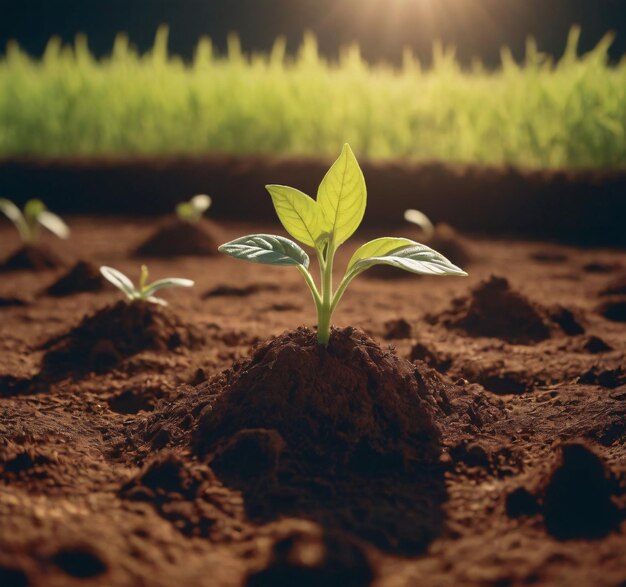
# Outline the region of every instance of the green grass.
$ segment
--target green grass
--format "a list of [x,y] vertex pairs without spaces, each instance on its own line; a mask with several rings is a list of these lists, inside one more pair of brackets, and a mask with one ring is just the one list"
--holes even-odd
[[82,37],[71,47],[62,47],[56,39],[51,40],[43,57],[37,61],[12,44],[0,62],[0,156],[29,154],[42,156],[142,153],[253,153],[333,155],[348,141],[360,157],[505,164],[544,168],[621,167],[626,164],[626,60],[616,66],[608,65],[607,50],[612,40],[608,36],[589,54],[577,57],[578,30],[573,30],[563,57],[555,63],[529,43],[524,64],[515,63],[507,49],[503,50],[501,67],[490,72],[478,63],[468,70],[460,68],[453,51],[434,46],[434,65],[426,70],[406,51],[401,67],[365,64],[356,46],[346,48],[333,63],[319,56],[314,37],[306,36],[298,53],[289,57],[280,38],[269,55],[242,55],[237,37],[231,37],[227,56],[216,56],[209,40],[200,40],[193,64],[167,54],[167,30],[159,30],[152,51],[140,56],[122,35],[117,37],[110,58],[95,60]]

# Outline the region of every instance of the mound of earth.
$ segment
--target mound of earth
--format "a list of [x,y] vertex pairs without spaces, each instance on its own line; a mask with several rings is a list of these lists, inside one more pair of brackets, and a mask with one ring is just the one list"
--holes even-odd
[[436,420],[448,404],[445,386],[434,372],[422,364],[414,365],[379,346],[363,332],[354,328],[334,329],[327,349],[318,345],[315,332],[302,327],[259,344],[247,358],[203,385],[182,390],[178,398],[149,415],[132,444],[147,446],[147,452],[166,446],[188,447],[200,462],[207,462],[221,483],[243,494],[246,517],[260,523],[286,516],[304,517],[328,528],[345,528],[385,549],[409,553],[422,552],[443,526],[442,504],[446,495],[441,462],[441,434]]
[[0,266],[0,270],[5,271],[34,270],[42,270],[58,268],[64,265],[62,259],[49,249],[35,245],[24,245],[14,253],[7,258]]
[[208,256],[217,254],[217,248],[219,244],[214,236],[215,231],[208,221],[203,221],[202,223],[194,224],[177,219],[167,221],[161,226],[145,241],[135,249],[134,255],[140,257],[164,257],[187,256]]
[[602,316],[608,320],[616,322],[626,322],[626,296],[612,296],[598,306],[598,311]]
[[105,372],[119,365],[126,358],[144,350],[172,350],[182,346],[194,346],[202,341],[202,336],[196,328],[182,323],[178,317],[169,309],[158,305],[145,302],[128,303],[123,300],[114,305],[105,307],[94,314],[84,317],[80,324],[65,334],[54,338],[43,345],[46,352],[43,358],[42,375],[53,379],[90,372]]
[[461,329],[470,336],[483,337],[494,337],[513,344],[532,344],[550,338],[557,328],[568,335],[583,334],[584,330],[575,316],[573,312],[562,307],[548,309],[530,300],[520,293],[511,288],[507,279],[493,276],[488,280],[482,282],[472,290],[469,296],[454,300],[451,308],[440,315],[432,318],[434,322],[439,322],[451,329]]
[[85,261],[78,261],[73,267],[45,290],[45,294],[54,297],[62,297],[76,293],[101,291],[105,286],[105,281],[97,266],[92,263]]

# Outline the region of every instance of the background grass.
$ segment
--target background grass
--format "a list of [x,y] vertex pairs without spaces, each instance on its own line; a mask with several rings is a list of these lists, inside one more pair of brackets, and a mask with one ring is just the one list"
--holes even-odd
[[237,36],[230,37],[228,55],[216,56],[208,39],[200,40],[193,63],[186,63],[167,52],[167,29],[159,29],[152,51],[140,56],[122,34],[117,37],[110,58],[95,60],[89,52],[85,38],[79,37],[73,47],[63,47],[53,38],[41,60],[32,59],[12,43],[0,63],[0,155],[84,155],[122,153],[203,153],[207,152],[336,155],[344,141],[349,141],[359,156],[515,165],[544,168],[617,167],[626,166],[626,62],[610,67],[606,54],[612,40],[609,35],[589,54],[577,56],[579,30],[573,29],[563,57],[556,63],[539,52],[531,39],[524,64],[517,64],[503,48],[501,68],[488,72],[478,61],[469,71],[460,69],[453,51],[434,45],[434,66],[425,70],[407,50],[401,67],[365,64],[356,46],[346,47],[334,63],[319,57],[314,37],[306,36],[297,55],[287,56],[283,39],[278,39],[270,55],[242,55]]

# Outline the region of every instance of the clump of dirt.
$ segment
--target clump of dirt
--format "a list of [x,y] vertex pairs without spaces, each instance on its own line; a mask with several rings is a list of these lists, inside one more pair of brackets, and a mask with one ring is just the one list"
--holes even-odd
[[616,297],[611,297],[598,306],[598,313],[608,320],[616,322],[626,322],[626,296],[614,296]]
[[552,536],[560,540],[581,539],[599,539],[618,529],[623,515],[614,502],[620,491],[618,480],[600,457],[583,442],[569,442],[560,446],[547,475],[538,482],[535,490],[519,487],[507,496],[506,512],[512,518],[539,514],[543,516],[546,529]]
[[494,337],[513,344],[530,344],[551,338],[552,330],[549,312],[510,287],[507,279],[493,276],[488,280],[482,282],[472,290],[470,296],[454,300],[452,308],[438,316],[432,317],[433,321],[442,323],[447,327],[453,329],[461,329],[471,336],[484,337]]
[[550,319],[559,326],[564,333],[569,336],[574,336],[586,333],[582,323],[582,319],[571,310],[560,305],[550,309],[549,314]]
[[442,373],[448,372],[453,362],[452,358],[449,356],[444,356],[433,350],[422,342],[418,342],[413,345],[410,355],[410,360],[415,361],[417,360],[422,361],[432,368]]
[[164,257],[187,256],[209,256],[217,254],[218,240],[214,235],[215,231],[210,223],[206,220],[196,224],[186,222],[177,218],[168,220],[161,226],[145,241],[136,248],[133,254],[139,257]]
[[350,535],[335,531],[329,531],[311,523],[300,521],[294,521],[290,524],[294,527],[282,532],[273,545],[270,559],[263,568],[250,574],[245,582],[246,587],[315,587],[322,585],[350,587],[368,587],[375,579],[375,572],[362,545]]
[[125,358],[147,349],[163,351],[185,346],[194,346],[204,341],[201,333],[193,326],[185,324],[169,309],[158,305],[140,301],[132,303],[121,301],[114,305],[105,307],[94,314],[84,317],[80,324],[65,334],[52,339],[43,345],[46,352],[43,358],[42,375],[46,378],[63,378],[70,374],[83,374],[87,372],[105,372],[120,365]]
[[318,346],[315,333],[305,328],[285,333],[258,346],[248,361],[232,372],[231,379],[212,405],[206,407],[199,418],[194,443],[196,452],[201,456],[216,450],[222,441],[243,430],[263,428],[276,430],[283,438],[289,452],[299,460],[330,466],[378,469],[385,464],[408,469],[412,463],[434,462],[438,459],[440,434],[434,420],[438,390],[413,365],[382,349],[364,333],[352,328],[334,330],[327,348]]
[[384,325],[384,338],[387,340],[394,340],[411,338],[412,330],[410,323],[403,318],[386,321]]
[[62,267],[64,264],[63,260],[48,248],[35,245],[24,245],[14,253],[7,258],[0,266],[0,271],[9,271],[32,270],[37,271]]
[[105,281],[97,266],[87,261],[78,261],[72,268],[46,289],[44,293],[53,297],[62,297],[76,293],[102,291],[105,286]]
[[601,338],[596,336],[590,336],[585,342],[582,349],[591,354],[599,354],[611,351],[614,349]]
[[606,388],[613,389],[625,384],[626,384],[626,371],[623,367],[618,367],[614,369],[604,369],[596,365],[595,365],[579,377],[579,383],[590,385],[599,385]]

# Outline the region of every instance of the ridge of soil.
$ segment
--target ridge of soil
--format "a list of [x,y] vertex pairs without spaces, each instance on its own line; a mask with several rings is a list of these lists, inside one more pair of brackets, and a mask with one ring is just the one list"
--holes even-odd
[[135,249],[134,255],[140,257],[156,257],[197,256],[208,256],[217,254],[218,240],[214,235],[216,231],[214,224],[204,219],[196,224],[183,221],[177,218],[173,218],[166,221],[151,235]]
[[96,265],[90,262],[81,260],[76,262],[69,270],[48,287],[44,290],[44,294],[53,297],[63,297],[77,293],[88,292],[96,292],[104,289],[106,282],[99,269]]

